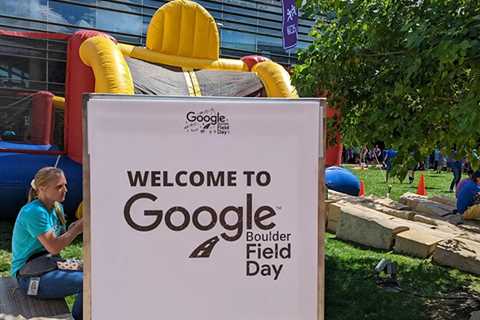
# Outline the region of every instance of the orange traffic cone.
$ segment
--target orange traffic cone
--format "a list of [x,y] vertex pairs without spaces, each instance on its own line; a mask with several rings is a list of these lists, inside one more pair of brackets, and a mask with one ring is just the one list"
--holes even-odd
[[365,193],[364,184],[363,180],[360,180],[360,188],[358,196],[361,197],[365,196]]
[[417,194],[420,195],[426,196],[427,194],[425,183],[424,175],[422,174],[420,178],[420,179],[417,190]]

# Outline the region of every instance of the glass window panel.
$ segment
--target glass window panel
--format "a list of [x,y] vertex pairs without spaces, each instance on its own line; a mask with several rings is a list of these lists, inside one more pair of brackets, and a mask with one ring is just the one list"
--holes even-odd
[[255,51],[255,35],[247,33],[243,33],[235,31],[223,29],[221,31],[221,42],[223,47],[230,48],[238,49],[248,51]]
[[49,61],[48,62],[48,81],[50,82],[61,83],[65,83],[65,74],[66,64],[65,62]]
[[9,29],[13,29],[23,31],[27,30],[28,31],[34,30],[35,31],[46,31],[47,28],[45,23],[43,22],[26,21],[22,19],[12,18],[2,18],[4,17],[0,18],[0,27]]
[[281,53],[285,55],[285,51],[283,48],[282,38],[277,38],[266,36],[257,35],[257,47],[259,52]]
[[308,34],[310,32],[311,28],[312,27],[307,27],[299,26],[299,33],[304,34]]
[[125,33],[136,35],[141,35],[143,30],[143,17],[139,15],[123,13],[112,11],[98,9],[97,11],[96,24],[97,28],[109,31]]
[[256,3],[252,1],[236,0],[223,0],[223,3],[226,4],[230,4],[243,7],[246,8],[251,8],[255,9],[256,7]]
[[58,60],[62,61],[66,61],[66,53],[64,52],[49,51],[48,53],[48,57],[49,61],[50,59],[58,61]]
[[282,29],[282,25],[281,21],[279,22],[272,21],[268,20],[265,20],[259,19],[259,26],[260,26],[273,29],[276,30],[280,30]]
[[94,5],[96,4],[97,0],[77,0],[74,2],[81,3],[82,3]]
[[231,6],[226,4],[224,6],[224,11],[225,13],[228,12],[235,14],[241,14],[246,16],[257,17],[257,12],[255,8],[256,7],[249,6],[249,5],[242,7]]
[[282,21],[282,13],[275,13],[259,12],[259,16],[258,14],[260,20],[260,24],[262,23],[262,19],[269,19],[275,21]]
[[47,90],[51,92],[56,95],[60,96],[64,96],[65,94],[65,89],[64,84],[59,84],[53,83],[55,84],[49,83],[48,86]]
[[244,56],[245,54],[238,51],[226,48],[222,48],[221,51],[221,56],[227,58],[239,58]]
[[223,14],[221,12],[215,11],[210,11],[210,14],[213,16],[217,23],[222,21],[223,19]]
[[[49,3],[50,9],[48,13],[48,21],[53,23],[69,25],[77,26],[83,28],[94,28],[95,24],[96,10],[92,8],[78,5],[74,5],[69,3],[65,3],[57,2],[50,0]],[[59,30],[58,32],[63,32]]]
[[149,16],[144,16],[143,18],[142,35],[145,35],[146,36],[148,28],[149,22],[150,24],[151,17]]
[[132,36],[123,34],[111,33],[110,33],[112,36],[120,42],[128,44],[137,45],[141,45],[142,43],[142,38],[139,34],[139,36]]
[[257,27],[255,26],[246,25],[225,21],[222,23],[224,28],[236,30],[241,31],[253,32],[253,33],[257,32]]
[[155,9],[143,8],[143,14],[146,16],[151,16],[149,17],[153,16],[154,12],[155,13],[157,9]]
[[310,37],[306,35],[299,34],[298,37],[299,40],[308,41],[312,41],[314,40]]
[[149,6],[154,8],[158,8],[162,6],[165,2],[166,1],[156,0],[143,0],[144,7],[145,6]]
[[67,47],[67,42],[63,41],[49,40],[47,42],[49,51],[50,50],[61,51],[66,53]]
[[45,21],[47,17],[48,8],[47,7],[47,0],[0,0],[0,13],[8,16],[12,16],[23,17],[32,19]]
[[102,8],[119,10],[129,12],[136,13],[140,13],[141,11],[141,7],[137,6],[129,6],[131,5],[115,2],[113,2],[100,0],[97,2],[97,6]]
[[281,29],[281,28],[276,29],[266,28],[259,27],[258,30],[259,33],[261,33],[273,36],[277,36],[281,37],[283,35]]
[[265,11],[275,13],[282,13],[282,9],[281,5],[278,4],[279,2],[278,3],[277,1],[277,5],[270,5],[258,4],[257,6],[258,10],[263,11]]
[[302,25],[309,27],[312,27],[315,23],[315,21],[314,20],[306,19],[299,19],[299,24]]
[[21,38],[5,36],[0,36],[0,54],[4,55],[30,57],[42,58],[46,58],[46,41],[44,40]]
[[69,27],[61,25],[51,23],[47,25],[47,31],[50,32],[56,32],[60,33],[71,34],[80,29],[82,28],[78,27]]
[[222,4],[220,3],[211,1],[207,1],[197,0],[196,2],[203,6],[204,8],[209,9],[220,9],[222,8]]
[[258,21],[259,20],[255,17],[240,17],[237,15],[236,14],[224,13],[223,17],[224,17],[225,20],[228,20],[240,23],[246,23],[251,24],[256,26]]
[[274,61],[280,64],[287,65],[290,63],[290,58],[288,56],[276,55],[272,55],[271,58]]
[[[0,87],[17,88],[27,88],[36,89],[39,87],[37,82],[41,82],[46,80],[46,64],[45,60],[41,59],[28,58],[13,56],[4,56],[0,55],[0,68],[3,76],[0,82]],[[43,90],[45,86],[44,86],[39,89]]]

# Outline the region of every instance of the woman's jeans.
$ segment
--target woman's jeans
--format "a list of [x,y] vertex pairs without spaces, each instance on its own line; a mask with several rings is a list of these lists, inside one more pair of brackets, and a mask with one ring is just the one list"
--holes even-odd
[[[46,273],[40,276],[40,279],[38,293],[36,297],[42,299],[56,299],[63,298],[70,295],[76,294],[76,299],[72,311],[72,315],[75,320],[82,320],[83,316],[83,272],[79,271],[69,271],[55,270]],[[20,287],[26,292],[28,291],[30,277],[24,277],[18,276],[18,282]]]

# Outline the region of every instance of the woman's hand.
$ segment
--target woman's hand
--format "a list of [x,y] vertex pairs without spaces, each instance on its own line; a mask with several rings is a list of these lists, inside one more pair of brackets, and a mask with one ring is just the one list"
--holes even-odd
[[83,218],[80,219],[74,222],[69,225],[68,230],[74,233],[75,235],[76,236],[82,233],[83,231]]
[[70,244],[77,236],[83,232],[83,218],[74,222],[68,227],[68,231],[61,235],[62,236],[57,237],[53,230],[49,230],[48,232],[42,234],[37,237],[40,242],[48,252],[55,255],[60,253],[60,251]]

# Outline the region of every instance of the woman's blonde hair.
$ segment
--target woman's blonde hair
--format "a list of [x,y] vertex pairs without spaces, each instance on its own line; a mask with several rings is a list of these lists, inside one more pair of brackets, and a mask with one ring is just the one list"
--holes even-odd
[[[28,193],[28,202],[32,201],[38,197],[38,188],[47,185],[52,181],[64,175],[64,171],[56,167],[44,167],[39,170],[35,175],[34,179],[31,181],[31,185],[30,189]],[[66,224],[65,215],[64,217],[63,211],[59,203],[55,202],[54,206],[56,215],[64,227]]]
[[30,189],[28,193],[28,202],[32,201],[38,197],[38,191],[39,187],[42,187],[47,185],[64,174],[63,170],[55,167],[44,167],[39,170],[35,175],[34,179],[32,180]]

